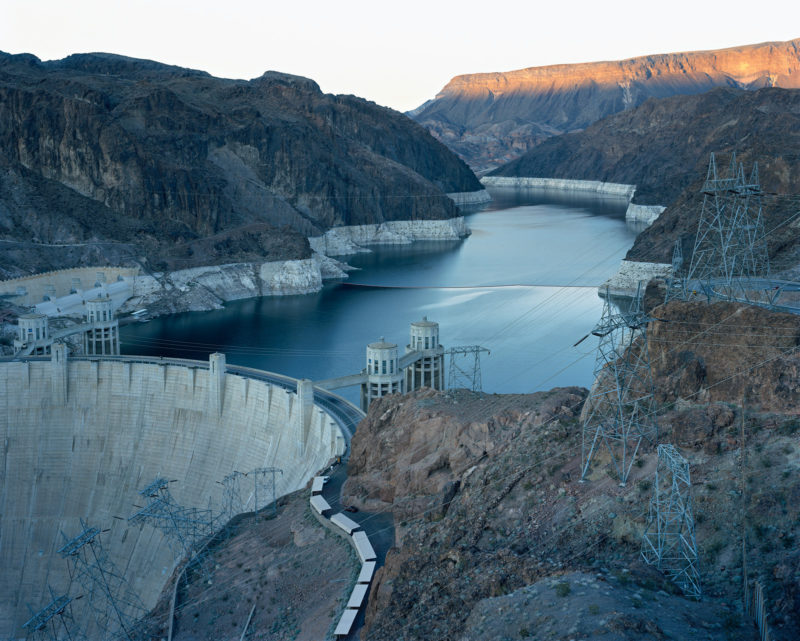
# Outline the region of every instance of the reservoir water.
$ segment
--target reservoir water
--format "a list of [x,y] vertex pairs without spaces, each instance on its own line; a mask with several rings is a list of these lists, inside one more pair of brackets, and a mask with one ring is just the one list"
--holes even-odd
[[[603,309],[596,287],[613,274],[637,233],[625,224],[625,201],[583,197],[557,197],[532,191],[491,190],[494,200],[482,210],[465,216],[472,233],[466,240],[420,242],[410,246],[377,246],[370,252],[344,258],[359,271],[352,271],[348,280],[327,283],[320,293],[302,296],[268,297],[231,302],[223,310],[178,314],[124,327],[121,331],[123,353],[205,359],[214,351],[225,352],[228,362],[315,380],[356,373],[365,366],[365,345],[382,337],[403,347],[408,341],[409,323],[425,316],[440,323],[441,342],[446,346],[481,345],[492,352],[481,357],[483,390],[490,393],[522,393],[569,385],[591,385],[596,341],[588,339],[575,348],[573,344],[590,331]],[[357,403],[357,388],[338,390],[341,395]]]

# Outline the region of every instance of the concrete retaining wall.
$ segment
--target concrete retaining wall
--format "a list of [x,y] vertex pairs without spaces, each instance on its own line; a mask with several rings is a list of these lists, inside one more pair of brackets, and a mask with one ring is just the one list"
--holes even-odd
[[59,530],[71,537],[81,532],[80,518],[88,519],[89,525],[111,530],[102,535],[103,545],[147,607],[152,607],[176,560],[160,533],[149,526],[128,526],[127,519],[139,497],[136,492],[158,476],[177,480],[169,487],[177,503],[188,506],[221,508],[222,486],[217,482],[234,470],[246,471],[257,467],[276,466],[285,472],[277,478],[279,496],[300,488],[337,453],[342,441],[331,417],[317,406],[303,416],[296,394],[267,382],[230,374],[215,376],[201,364],[187,364],[71,359],[66,365],[43,361],[0,363],[0,507],[0,637],[24,636],[20,626],[30,617],[26,604],[41,608],[49,602],[48,583],[57,591],[68,590],[67,563],[55,553],[63,542]]
[[619,198],[626,198],[629,202],[633,197],[636,189],[636,185],[591,181],[530,177],[512,177],[486,176],[481,179],[481,183],[487,187],[498,187],[529,188],[558,191],[562,192],[567,191],[589,193],[601,196],[609,196]]
[[53,298],[66,296],[70,294],[76,279],[80,281],[80,287],[76,289],[87,290],[92,289],[97,281],[97,277],[100,273],[107,284],[113,283],[121,277],[132,282],[139,272],[139,268],[113,267],[86,267],[51,271],[24,277],[0,281],[0,294],[16,294],[18,288],[24,288],[27,293],[20,296],[16,296],[11,299],[15,304],[23,306],[32,306],[43,301],[44,295],[49,295]]

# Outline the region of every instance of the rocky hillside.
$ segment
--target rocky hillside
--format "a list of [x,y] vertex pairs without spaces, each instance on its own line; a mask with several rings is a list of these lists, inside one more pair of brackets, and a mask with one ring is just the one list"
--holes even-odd
[[0,252],[0,277],[72,265],[118,263],[143,258],[159,269],[238,261],[301,258],[311,253],[304,237],[319,234],[334,226],[417,219],[440,219],[455,216],[458,211],[444,194],[482,189],[466,165],[419,126],[400,114],[356,97],[325,95],[312,80],[271,71],[251,81],[217,79],[203,72],[107,54],[74,55],[59,61],[43,62],[30,55],[0,54],[0,240],[11,252]]
[[[642,451],[625,488],[619,487],[603,449],[595,460],[587,483],[580,484],[581,432],[579,415],[587,391],[573,387],[525,396],[479,396],[465,391],[444,393],[422,390],[405,397],[389,396],[375,403],[354,437],[345,499],[364,507],[393,510],[398,537],[371,589],[364,639],[571,639],[752,639],[752,623],[740,614],[743,535],[750,581],[759,579],[765,587],[772,639],[793,640],[800,634],[800,511],[800,489],[794,480],[800,465],[799,327],[797,318],[731,305],[696,306],[675,302],[655,312],[661,319],[652,358],[659,405],[659,442],[673,442],[690,462],[704,600],[700,604],[683,598],[673,584],[640,559],[641,534],[646,523],[656,458],[651,446]],[[764,327],[775,326],[781,340],[764,335]]]
[[246,628],[248,637],[265,638],[275,641],[317,641],[328,637],[348,598],[359,567],[358,559],[346,541],[327,530],[311,515],[306,489],[279,499],[277,519],[269,512],[240,514],[232,519],[207,548],[200,569],[195,565],[183,573],[183,563],[179,566],[165,586],[156,606],[142,622],[140,639],[167,639],[175,580],[179,581],[171,637],[176,641],[192,641],[202,639],[240,639]]
[[[754,162],[758,163],[761,184],[766,194],[763,203],[768,229],[775,227],[797,211],[796,196],[800,191],[800,91],[772,88],[750,91],[727,88],[693,96],[680,96],[648,101],[634,109],[605,118],[582,131],[547,140],[524,156],[494,171],[492,175],[554,177],[637,184],[635,203],[669,206],[657,222],[639,235],[627,259],[669,263],[675,238],[682,237],[688,241],[696,232],[702,201],[700,189],[705,178],[711,151],[717,154],[719,169],[725,172],[732,152],[749,170]],[[800,263],[797,229],[788,224],[769,236],[770,252],[778,267],[786,267]]]
[[472,74],[454,77],[436,97],[409,114],[454,150],[477,171],[484,172],[514,159],[550,136],[582,129],[606,116],[638,106],[649,98],[662,98],[678,94],[700,94],[719,86],[752,89],[772,86],[792,88],[800,88],[800,39],[790,41],[767,43],[710,51],[653,55],[618,61],[536,67],[507,72]]

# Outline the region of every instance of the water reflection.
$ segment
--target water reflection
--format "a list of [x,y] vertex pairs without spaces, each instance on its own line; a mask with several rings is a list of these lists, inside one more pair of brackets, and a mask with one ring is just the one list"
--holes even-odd
[[[225,351],[230,362],[318,380],[359,371],[363,366],[365,344],[381,336],[405,346],[409,323],[426,315],[440,323],[442,341],[446,346],[480,344],[493,352],[482,360],[484,389],[490,392],[527,392],[567,384],[590,385],[596,345],[588,340],[575,349],[572,343],[592,329],[603,307],[595,288],[613,273],[635,237],[624,222],[624,203],[590,199],[493,190],[494,202],[466,219],[474,233],[464,241],[424,242],[408,246],[379,247],[373,252],[347,257],[357,268],[347,281],[330,283],[315,295],[251,299],[229,303],[224,310],[170,316],[122,329],[123,352],[204,358],[212,351]],[[355,401],[358,392],[350,390],[343,395]]]

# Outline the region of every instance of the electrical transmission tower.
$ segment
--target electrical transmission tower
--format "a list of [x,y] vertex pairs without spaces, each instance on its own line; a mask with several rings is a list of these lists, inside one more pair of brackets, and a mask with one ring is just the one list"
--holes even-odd
[[71,581],[76,583],[80,586],[87,601],[87,607],[93,612],[96,629],[92,631],[89,620],[85,622],[86,628],[83,634],[88,638],[98,638],[98,632],[104,638],[123,638],[133,641],[136,636],[137,621],[145,614],[145,608],[128,584],[123,575],[108,558],[99,539],[101,532],[98,528],[90,527],[81,519],[82,532],[70,539],[62,533],[66,543],[57,551],[61,557],[68,561]]
[[[276,489],[276,474],[283,474],[282,469],[274,467],[265,467],[255,469],[246,473],[235,471],[225,477],[222,482],[223,488],[223,504],[226,516],[230,519],[237,514],[248,511],[256,512],[267,505],[266,500],[271,497],[272,510],[273,514],[277,514]],[[252,479],[252,485],[244,480],[245,478]]]
[[176,503],[169,490],[169,480],[158,478],[138,493],[150,501],[127,519],[131,523],[148,523],[163,532],[168,540],[178,545],[179,553],[191,559],[198,542],[214,533],[215,520],[210,509],[187,508]]
[[592,458],[602,443],[607,447],[621,486],[625,485],[637,452],[643,440],[655,442],[657,438],[657,425],[655,415],[654,394],[648,348],[646,328],[651,318],[641,310],[642,290],[641,283],[627,312],[615,310],[607,290],[601,319],[590,334],[600,338],[594,372],[595,380],[588,398],[582,430],[582,480],[586,478]]
[[264,501],[271,495],[272,513],[277,515],[276,488],[275,477],[276,473],[284,474],[280,468],[271,467],[255,468],[252,472],[254,480],[254,511],[256,512],[267,504]]
[[700,580],[691,497],[691,483],[688,463],[671,443],[658,445],[658,462],[656,470],[648,524],[642,539],[642,556],[647,563],[654,565],[680,587],[685,595],[697,598],[701,595]]
[[476,345],[470,346],[453,347],[443,352],[450,355],[448,378],[448,389],[465,388],[477,392],[482,392],[482,382],[480,360],[481,352],[491,353],[488,349]]
[[225,476],[222,482],[223,488],[223,508],[226,519],[229,520],[236,515],[245,511],[245,504],[242,497],[242,479],[247,475],[239,471],[235,471]]
[[765,287],[756,281],[769,275],[769,261],[767,251],[761,200],[762,191],[759,182],[758,167],[755,163],[750,177],[746,179],[743,165],[737,162],[733,153],[725,178],[718,173],[715,157],[712,152],[705,182],[702,189],[704,198],[690,264],[685,274],[674,275],[680,282],[683,299],[689,299],[702,292],[710,302],[712,297],[758,303],[769,302],[764,291]]
[[[72,617],[71,606],[73,599],[65,594],[57,596],[52,588],[48,588],[50,593],[51,599],[47,606],[36,612],[31,609],[32,616],[22,627],[27,630],[30,637],[51,641],[62,638],[70,640],[74,638],[74,621]],[[61,636],[62,628],[64,634]]]

